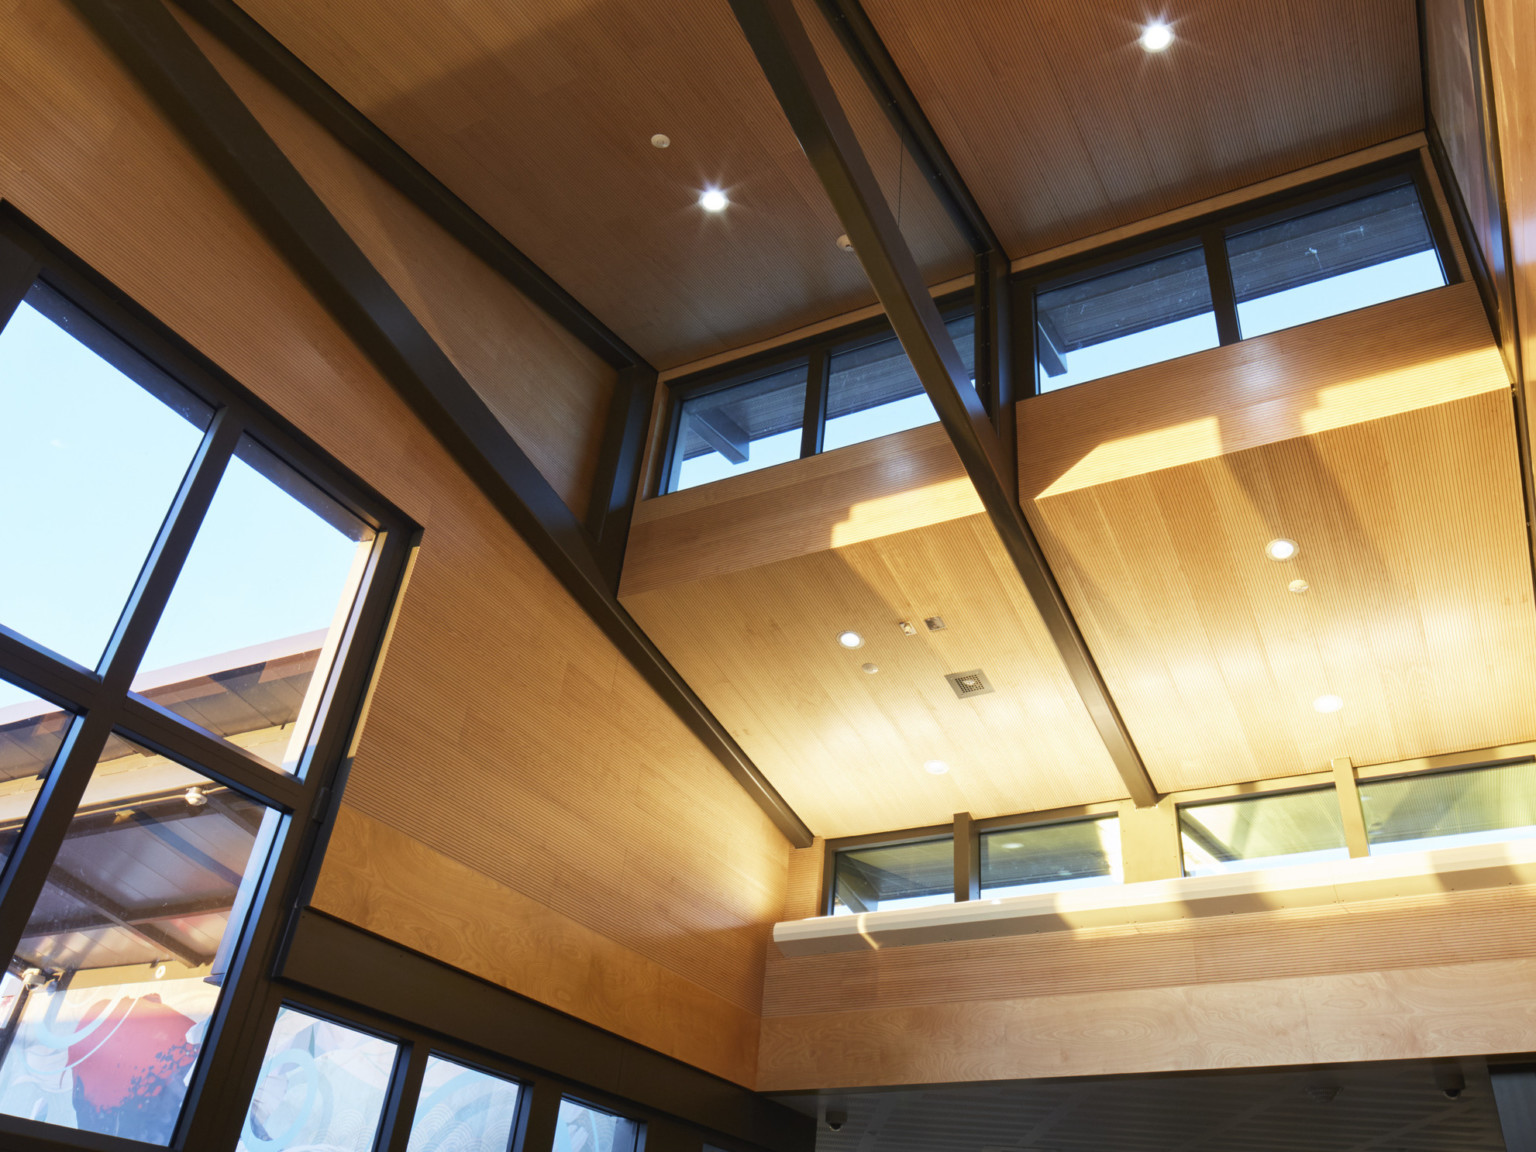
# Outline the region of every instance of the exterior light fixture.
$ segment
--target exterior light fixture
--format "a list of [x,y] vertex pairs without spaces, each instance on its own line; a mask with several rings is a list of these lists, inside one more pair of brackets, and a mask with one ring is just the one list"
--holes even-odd
[[700,197],[699,204],[706,211],[716,213],[723,211],[729,204],[729,200],[725,192],[718,189],[711,188],[705,190]]
[[1165,50],[1172,42],[1174,37],[1171,28],[1166,24],[1160,21],[1155,21],[1145,26],[1139,41],[1144,50],[1150,53],[1156,53]]
[[950,767],[945,761],[933,759],[925,761],[923,767],[929,773],[935,775],[941,775],[946,774],[950,771]]
[[1299,547],[1295,541],[1285,538],[1277,538],[1270,541],[1265,547],[1265,554],[1271,559],[1277,561],[1286,561],[1295,557],[1299,552]]
[[1314,699],[1313,706],[1316,711],[1323,714],[1337,713],[1344,705],[1342,698],[1333,694],[1324,694]]
[[199,808],[204,806],[208,803],[208,799],[206,795],[200,787],[194,786],[188,788],[183,797],[187,805],[194,808]]
[[856,649],[862,647],[864,643],[862,635],[855,631],[849,630],[840,633],[837,638],[839,644],[845,648],[850,649]]

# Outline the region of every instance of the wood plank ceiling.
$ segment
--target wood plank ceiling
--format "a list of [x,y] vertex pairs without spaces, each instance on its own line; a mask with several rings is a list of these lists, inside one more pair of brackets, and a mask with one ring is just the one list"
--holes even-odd
[[[619,598],[817,835],[837,836],[939,823],[961,810],[982,816],[1118,798],[1125,791],[1040,618],[986,518],[954,450],[935,424],[647,502],[638,513]],[[993,693],[958,699],[944,676],[977,669],[987,673]],[[865,645],[849,651],[836,638],[847,628],[860,632]],[[924,770],[926,760],[943,760],[952,771],[936,776]],[[929,617],[942,617],[942,629],[928,630]]]
[[[874,301],[857,261],[834,244],[841,227],[723,0],[542,0],[538,3],[425,5],[409,0],[242,0],[245,10],[641,353],[661,367],[717,352]],[[908,216],[908,236],[935,281],[969,270],[969,255],[934,208]],[[725,188],[733,203],[716,217],[696,205],[705,185]],[[891,133],[873,102],[856,109],[866,134]],[[898,157],[889,148],[875,161],[893,181]],[[656,132],[672,140],[665,150],[649,143]]]
[[[723,0],[548,0],[540,3],[423,5],[409,0],[241,0],[247,11],[632,345],[662,368],[721,352],[873,301],[857,263],[833,245],[841,230]],[[980,0],[957,21],[952,8],[914,0],[872,0],[867,7],[973,191],[1015,256],[1416,130],[1422,126],[1412,0],[1268,0],[1261,4],[1209,4],[1174,13],[1180,40],[1164,57],[1147,59],[1134,44],[1143,5],[1119,0],[1085,9],[1075,0]],[[932,283],[968,270],[968,255],[904,159],[874,100],[861,95],[820,21],[810,26],[889,197],[903,199],[903,229]],[[706,217],[695,204],[701,186],[717,182],[729,190],[733,206],[720,217]],[[648,143],[657,131],[671,136],[666,151]]]
[[[1103,231],[1423,128],[1417,27],[1413,0],[1267,0],[1261,4],[1180,1],[1164,6],[1121,0],[1086,5],[1072,1],[971,0],[958,20],[951,8],[924,0],[863,0],[865,9],[1007,251],[1015,258]],[[1135,44],[1148,17],[1159,12],[1177,34],[1173,47],[1153,57]]]

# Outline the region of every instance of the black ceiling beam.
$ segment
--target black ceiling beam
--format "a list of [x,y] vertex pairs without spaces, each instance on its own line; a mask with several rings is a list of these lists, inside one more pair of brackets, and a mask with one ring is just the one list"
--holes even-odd
[[712,751],[793,844],[810,846],[813,835],[620,604],[596,556],[591,536],[493,413],[160,0],[72,0],[87,22],[115,53],[344,330],[586,612],[697,737]]
[[730,0],[734,12],[801,145],[823,185],[882,306],[959,455],[989,517],[1034,602],[1132,800],[1141,807],[1157,802],[1156,790],[1028,524],[1017,497],[1017,473],[968,376],[916,264],[790,0]]
[[250,66],[280,90],[436,222],[613,367],[646,366],[646,361],[507,239],[231,0],[177,0],[178,4]]
[[657,387],[657,372],[646,366],[634,366],[620,370],[613,390],[589,500],[586,525],[596,544],[599,564],[608,577],[610,589],[617,589],[634,507],[640,492],[643,455]]
[[819,0],[820,6],[851,58],[953,223],[976,255],[1004,251],[999,241],[871,21],[858,0]]

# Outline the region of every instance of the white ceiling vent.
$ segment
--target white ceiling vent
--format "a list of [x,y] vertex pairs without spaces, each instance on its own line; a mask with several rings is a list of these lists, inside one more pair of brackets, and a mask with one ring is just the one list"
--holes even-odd
[[993,688],[983,671],[977,668],[971,671],[946,674],[946,679],[958,698],[964,698],[991,693]]

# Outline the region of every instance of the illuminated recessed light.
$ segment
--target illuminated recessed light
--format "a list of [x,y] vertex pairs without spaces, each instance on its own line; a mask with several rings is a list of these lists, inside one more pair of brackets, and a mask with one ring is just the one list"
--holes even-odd
[[1139,41],[1144,50],[1151,52],[1160,52],[1164,50],[1171,44],[1174,37],[1171,28],[1160,20],[1150,24],[1145,27]]
[[1293,593],[1299,594],[1307,592],[1310,587],[1309,583],[1305,580],[1301,579],[1294,579],[1288,585],[1288,590]]
[[728,206],[729,200],[725,192],[718,189],[707,189],[701,194],[699,202],[702,208],[710,212],[721,212]]
[[935,759],[925,761],[923,767],[928,773],[936,775],[942,775],[947,773],[951,770],[949,766],[945,761]]
[[1270,541],[1265,547],[1265,554],[1271,559],[1277,561],[1286,561],[1295,557],[1299,552],[1299,546],[1292,540],[1285,538],[1277,538]]
[[1338,712],[1344,705],[1342,698],[1333,694],[1325,694],[1316,698],[1313,703],[1313,707],[1317,712],[1326,714]]
[[878,673],[879,669],[877,665],[873,663],[865,663],[860,667],[864,673],[871,675]]
[[661,133],[657,133],[651,137],[650,141],[653,147],[660,149],[664,149],[670,146],[671,141],[669,137]]
[[855,631],[849,630],[840,633],[837,638],[840,645],[849,649],[856,649],[863,646],[864,640],[862,635]]

